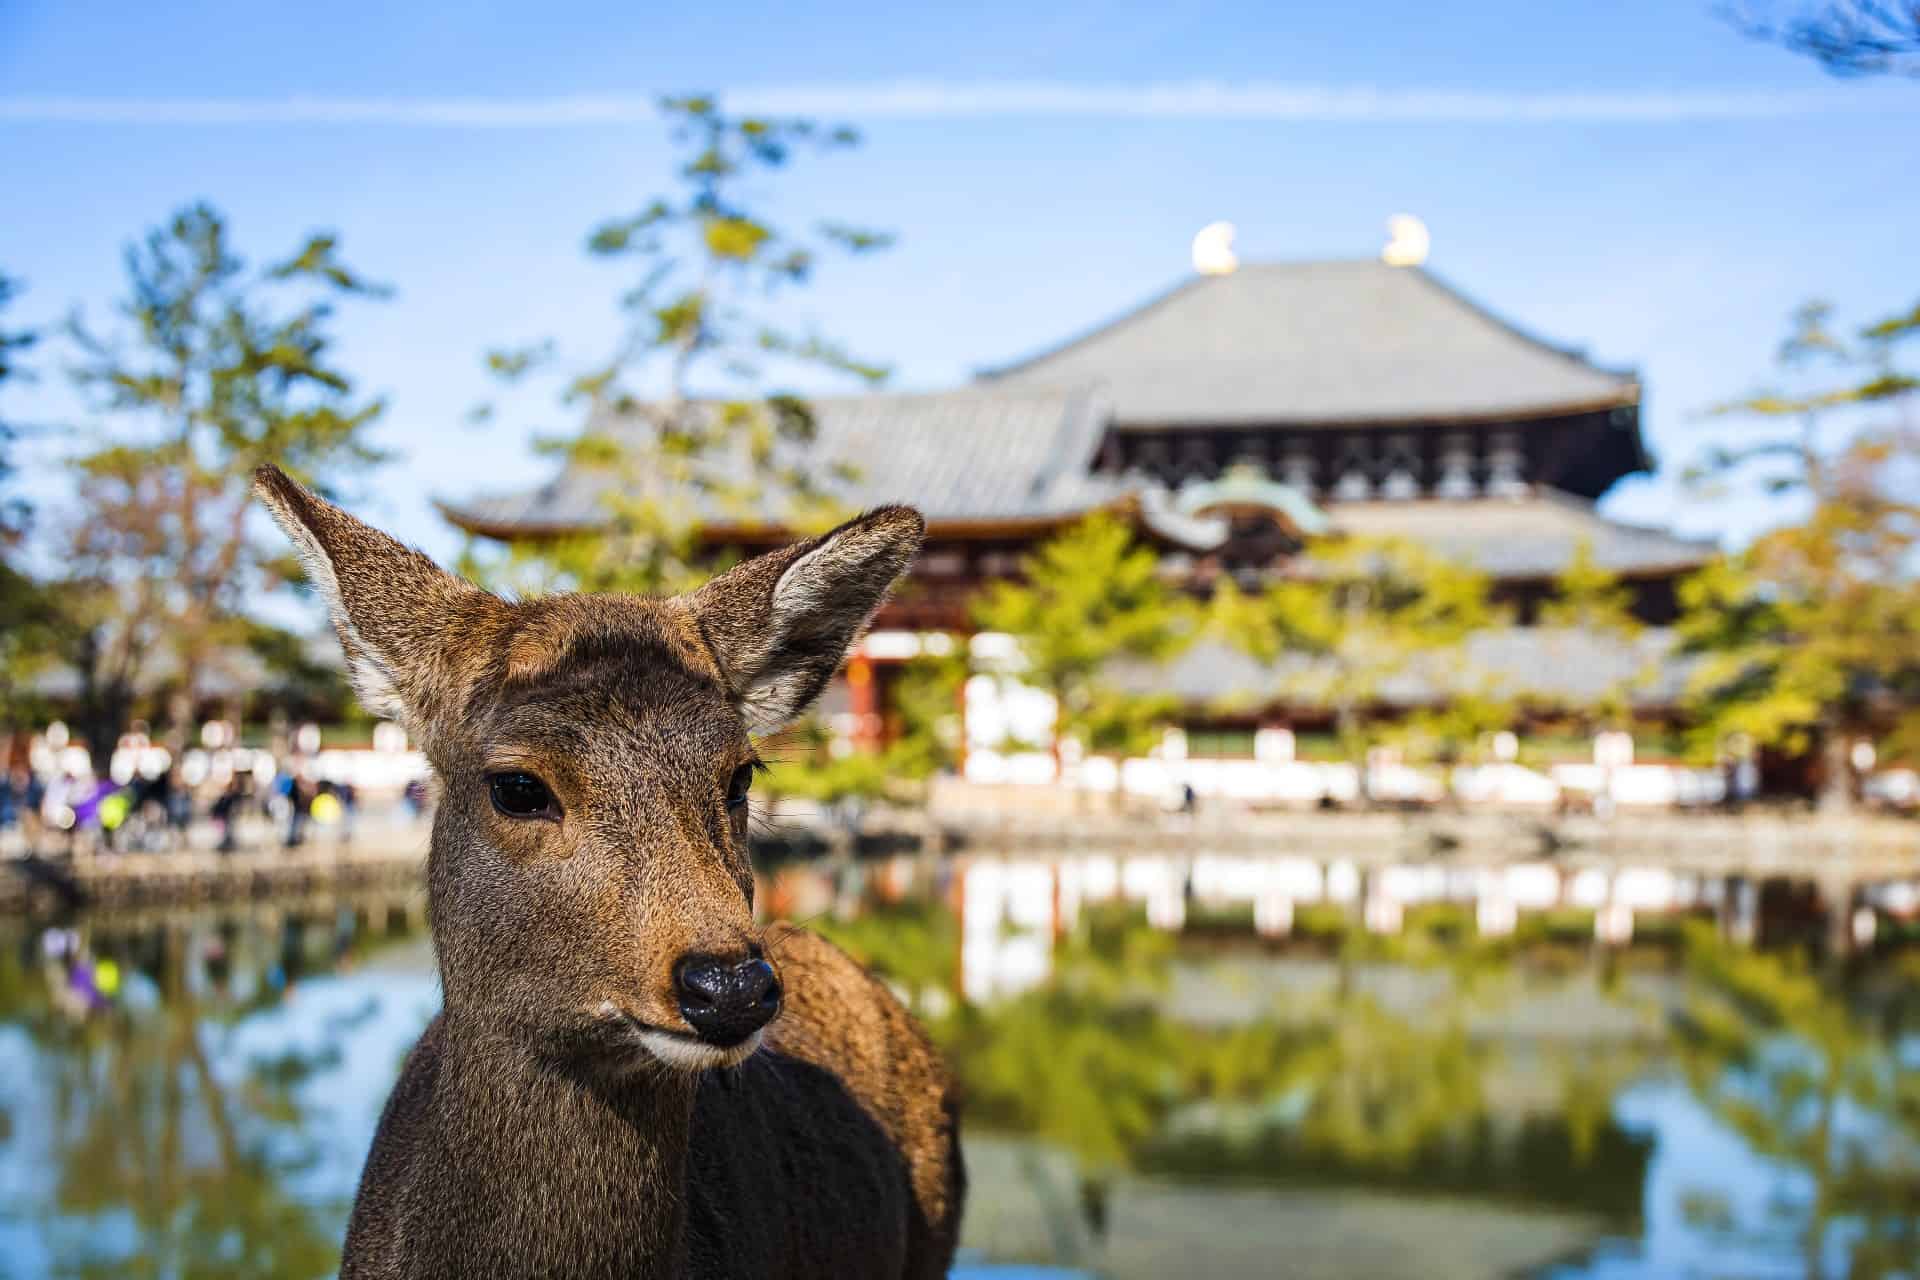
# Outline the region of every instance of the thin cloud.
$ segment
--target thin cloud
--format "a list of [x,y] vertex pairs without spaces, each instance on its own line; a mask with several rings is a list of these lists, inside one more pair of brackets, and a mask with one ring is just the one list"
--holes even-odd
[[[836,116],[859,119],[1096,118],[1412,123],[1658,123],[1795,117],[1885,106],[1852,86],[1845,91],[1651,90],[1534,93],[1210,82],[1086,85],[1051,82],[928,82],[740,88],[723,95],[731,108],[758,113]],[[422,98],[299,96],[271,99],[50,96],[0,98],[0,122],[172,126],[352,125],[489,129],[577,128],[648,123],[657,117],[652,95],[575,95],[546,98]]]

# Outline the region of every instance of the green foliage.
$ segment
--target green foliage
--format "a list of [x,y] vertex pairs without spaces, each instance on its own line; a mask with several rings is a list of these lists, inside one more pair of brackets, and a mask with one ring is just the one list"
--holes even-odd
[[1358,954],[1342,964],[1414,964],[1435,970],[1441,995],[1415,1014],[1402,1014],[1344,982],[1322,993],[1289,995],[1284,1007],[1252,1008],[1248,1019],[1228,1025],[1196,1024],[1170,1000],[1169,978],[1179,941],[1147,926],[1133,907],[1092,905],[1054,951],[1054,976],[1043,986],[983,1007],[964,1006],[930,1024],[967,1090],[969,1123],[1038,1135],[1075,1153],[1093,1176],[1141,1164],[1225,1172],[1245,1153],[1244,1140],[1287,1153],[1288,1161],[1388,1177],[1433,1163],[1434,1152],[1472,1142],[1493,1108],[1483,1084],[1500,1051],[1466,1032],[1467,1011],[1485,1008],[1504,950],[1462,944],[1461,930],[1431,913],[1410,924],[1411,936],[1399,944],[1363,936],[1348,941]]
[[969,672],[966,637],[951,636],[945,654],[923,653],[910,661],[893,686],[892,704],[897,718],[894,738],[885,751],[885,763],[891,777],[920,782],[956,764],[961,746],[960,699]]
[[1800,1231],[1805,1255],[1813,1264],[1825,1257],[1825,1236],[1837,1218],[1862,1235],[1851,1275],[1908,1275],[1920,1261],[1920,1244],[1911,1227],[1915,1151],[1920,1140],[1920,1086],[1892,1041],[1855,1013],[1844,991],[1798,956],[1758,952],[1726,943],[1705,923],[1695,923],[1685,934],[1691,999],[1673,1021],[1687,1078],[1701,1104],[1758,1154],[1798,1170],[1812,1185]]
[[[873,905],[848,919],[830,915],[809,922],[808,928],[832,940],[862,964],[905,992],[916,1013],[925,1018],[930,1014],[928,995],[935,992],[951,992],[957,985],[956,963],[960,948],[956,916],[940,904],[922,899],[910,899],[895,904]],[[775,925],[770,943],[777,957],[781,927]]]
[[1119,662],[1165,663],[1192,641],[1198,619],[1191,603],[1161,577],[1157,554],[1135,540],[1131,527],[1114,516],[1097,512],[1048,542],[1023,561],[1020,580],[996,582],[973,605],[973,620],[981,630],[1012,635],[1020,648],[1019,680],[1053,695],[1057,709],[1057,734],[1078,738],[1094,753],[1131,754],[1151,745],[1177,708],[1170,698],[1132,694],[1113,682],[1111,668]]
[[1436,1133],[1488,1108],[1481,1089],[1486,1053],[1471,1042],[1463,1025],[1450,1019],[1434,1029],[1415,1027],[1364,996],[1346,999],[1328,1035],[1302,1053],[1293,1065],[1298,1079],[1310,1082],[1311,1100],[1299,1131],[1305,1146],[1337,1151],[1350,1160],[1393,1166],[1409,1164]]
[[[1634,592],[1618,575],[1598,564],[1590,539],[1580,540],[1571,559],[1555,580],[1553,596],[1541,605],[1539,625],[1568,637],[1602,637],[1626,649],[1634,644],[1645,629],[1633,610]],[[1634,695],[1658,677],[1658,666],[1648,662],[1615,681],[1584,705],[1557,707],[1599,724],[1622,725],[1631,721]],[[1550,647],[1561,637],[1549,635]]]
[[887,794],[892,779],[884,760],[877,754],[852,751],[834,740],[828,728],[816,718],[806,718],[781,735],[779,748],[770,767],[769,790],[776,796],[799,797],[827,806],[855,800],[868,802]]
[[[1259,661],[1270,664],[1295,656],[1278,669],[1279,694],[1294,701],[1334,710],[1341,742],[1350,758],[1361,757],[1368,746],[1397,734],[1449,744],[1478,735],[1484,723],[1504,723],[1507,713],[1489,676],[1467,670],[1462,646],[1473,632],[1499,623],[1503,616],[1490,600],[1491,583],[1485,574],[1402,539],[1345,538],[1316,550],[1301,576],[1272,585],[1253,597],[1227,582],[1214,595],[1208,620],[1214,632]],[[1398,730],[1366,713],[1380,703],[1390,682],[1413,676],[1460,695],[1458,713],[1436,713]]]
[[[58,597],[15,564],[12,551],[24,532],[31,510],[27,500],[9,491],[16,469],[11,452],[20,432],[4,412],[0,412],[0,722],[34,712],[30,681],[48,665],[60,618]],[[32,331],[0,328],[0,394],[26,376],[20,360],[39,337]],[[18,297],[21,287],[18,281],[0,272],[0,314]]]
[[360,713],[343,670],[335,664],[316,659],[305,636],[249,618],[243,622],[244,646],[265,668],[269,680],[254,693],[256,714],[265,715],[276,709],[295,719],[329,722]]
[[1495,734],[1512,726],[1517,711],[1512,699],[1498,696],[1490,679],[1478,689],[1463,689],[1439,703],[1415,708],[1396,724],[1382,728],[1382,736],[1400,747],[1410,760],[1448,765],[1479,762],[1486,753]]
[[1882,410],[1920,390],[1920,379],[1894,366],[1898,343],[1920,331],[1912,313],[1898,314],[1863,327],[1852,337],[1834,329],[1831,304],[1815,301],[1799,306],[1790,317],[1788,334],[1776,352],[1775,367],[1788,384],[1765,385],[1743,397],[1714,406],[1711,415],[1741,424],[1735,435],[1710,445],[1685,473],[1690,482],[1711,492],[1742,485],[1769,494],[1805,494],[1816,504],[1849,495],[1858,500],[1873,482],[1860,472],[1878,450],[1912,444],[1897,427],[1869,427],[1834,440],[1833,415],[1853,410]]
[[[888,372],[823,336],[784,325],[779,311],[791,288],[807,283],[825,253],[861,254],[885,247],[890,237],[833,222],[804,233],[776,225],[755,209],[770,179],[801,153],[840,150],[858,142],[854,132],[805,120],[730,115],[710,96],[664,98],[660,110],[680,156],[671,188],[633,213],[603,221],[587,238],[588,253],[622,270],[627,282],[618,298],[621,334],[606,357],[565,370],[552,340],[494,350],[484,357],[488,369],[507,385],[553,370],[567,414],[584,414],[585,428],[550,443],[550,449],[599,488],[603,518],[593,527],[514,547],[487,572],[506,586],[662,593],[686,589],[714,571],[699,538],[703,524],[778,524],[805,531],[826,528],[845,515],[806,454],[817,428],[807,402],[770,384],[803,369],[825,370],[870,385]],[[497,413],[485,404],[473,416],[483,422]]]
[[[1920,743],[1920,585],[1915,573],[1920,514],[1910,476],[1920,460],[1920,442],[1900,417],[1920,383],[1893,367],[1894,343],[1916,332],[1913,315],[1900,315],[1866,328],[1856,342],[1835,335],[1827,308],[1816,303],[1798,311],[1779,361],[1804,383],[1796,392],[1763,391],[1721,408],[1753,427],[1737,444],[1710,449],[1694,474],[1720,485],[1741,484],[1800,497],[1805,515],[1764,535],[1743,552],[1723,557],[1681,584],[1682,638],[1701,659],[1688,694],[1697,722],[1696,751],[1708,756],[1733,734],[1796,753],[1824,745],[1832,758],[1827,799],[1842,804],[1847,794],[1844,739],[1851,734],[1884,734],[1904,743]],[[1830,419],[1846,410],[1850,429],[1836,439]]]
[[116,330],[99,334],[76,315],[69,329],[78,354],[73,373],[94,414],[93,438],[72,459],[79,502],[65,559],[73,574],[60,591],[82,636],[76,647],[89,738],[109,740],[157,664],[171,667],[167,679],[190,706],[203,676],[224,652],[248,639],[244,603],[250,591],[279,574],[285,559],[256,545],[249,527],[251,472],[269,460],[321,488],[384,460],[368,434],[385,405],[357,397],[350,376],[330,360],[333,305],[341,298],[377,299],[388,292],[345,266],[332,235],[314,235],[283,262],[253,270],[235,251],[222,215],[205,204],[186,207],[126,252],[127,291]]
[[[18,428],[0,412],[0,548],[19,537],[28,514],[28,508],[24,500],[5,494],[16,469],[11,457],[12,449],[18,435]],[[30,330],[11,330],[0,326],[0,392],[4,392],[7,383],[23,379],[22,357],[38,341],[38,334]],[[0,272],[0,313],[4,313],[20,293],[22,286],[18,280]]]
[[1171,940],[1139,925],[1127,913],[1095,910],[1054,950],[1055,978],[1046,985],[984,1010],[965,1008],[936,1031],[968,1090],[969,1112],[984,1125],[1032,1133],[1063,1145],[1096,1169],[1126,1166],[1182,1098],[1180,1064],[1183,1056],[1182,1031],[1158,1009],[1154,995],[1163,987]]
[[1542,605],[1539,621],[1542,626],[1576,629],[1630,640],[1643,629],[1633,612],[1634,594],[1618,575],[1598,564],[1591,540],[1583,537],[1577,545],[1570,561],[1555,579],[1553,597]]
[[69,603],[60,596],[58,585],[40,582],[0,557],[0,725],[44,720],[49,709],[36,691],[36,678],[53,666],[72,634]]
[[852,752],[844,742],[837,742],[816,716],[806,718],[776,739],[767,752],[772,762],[769,783],[774,794],[801,797],[825,804],[890,796],[910,802],[918,785],[956,762],[959,746],[959,692],[968,672],[964,641],[956,637],[946,655],[922,654],[909,662],[892,685],[893,720],[889,726],[892,737],[879,752]]

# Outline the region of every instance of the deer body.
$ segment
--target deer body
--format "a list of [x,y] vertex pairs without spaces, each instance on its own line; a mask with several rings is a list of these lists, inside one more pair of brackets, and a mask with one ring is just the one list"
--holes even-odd
[[512,604],[479,591],[266,468],[255,484],[326,598],[363,702],[405,721],[442,781],[428,870],[430,913],[445,1005],[409,1057],[380,1122],[352,1214],[341,1272],[344,1280],[426,1277],[937,1277],[950,1266],[964,1190],[951,1081],[929,1041],[884,986],[821,938],[754,925],[745,841],[745,796],[756,764],[749,735],[782,725],[815,697],[920,541],[917,514],[885,508],[816,540],[750,561],[689,596],[665,600],[563,596]]
[[725,1074],[654,1078],[637,1088],[579,1089],[530,1062],[486,1062],[471,1081],[455,1033],[451,1064],[445,1020],[437,1018],[407,1061],[375,1140],[354,1213],[342,1279],[434,1275],[919,1277],[944,1275],[951,1258],[951,1227],[930,1220],[925,1207],[958,1204],[958,1165],[948,1156],[953,1122],[943,1094],[925,1088],[938,1067],[923,1037],[888,993],[842,954],[811,934],[794,934],[780,948],[788,990],[833,990],[835,1003],[850,996],[872,1016],[856,1029],[879,1072],[849,1085],[839,1074],[860,1063],[857,1047],[841,1045],[830,1007],[785,1010],[766,1048]]

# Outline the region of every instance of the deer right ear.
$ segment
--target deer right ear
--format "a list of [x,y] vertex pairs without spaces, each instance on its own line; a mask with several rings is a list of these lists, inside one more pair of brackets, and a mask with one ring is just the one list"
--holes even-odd
[[293,481],[277,467],[267,464],[254,472],[254,491],[296,548],[312,584],[324,600],[346,656],[350,680],[363,705],[372,713],[401,720],[419,737],[464,686],[454,640],[464,638],[469,647],[502,605],[496,598],[438,568],[429,558],[367,525]]
[[855,639],[918,550],[925,529],[921,515],[909,507],[897,506],[874,510],[818,538],[749,560],[702,587],[688,599],[749,731],[759,735],[775,731],[797,716],[824,688]]

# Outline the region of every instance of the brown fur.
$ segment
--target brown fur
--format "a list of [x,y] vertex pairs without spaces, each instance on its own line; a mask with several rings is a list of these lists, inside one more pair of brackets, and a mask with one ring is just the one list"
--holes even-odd
[[[464,583],[266,467],[255,487],[302,552],[334,618],[364,700],[406,720],[443,782],[427,878],[445,1006],[409,1057],[374,1139],[347,1237],[342,1277],[499,1276],[932,1277],[951,1264],[964,1187],[951,1082],[935,1050],[886,989],[830,944],[804,932],[755,925],[743,811],[725,807],[727,780],[753,753],[748,733],[779,725],[813,699],[919,543],[921,521],[904,507],[877,511],[820,538],[750,561],[686,598],[556,597],[511,605]],[[675,998],[674,967],[684,956],[754,957],[774,965],[784,1000],[759,1049],[734,1065],[712,1065],[727,1053],[696,1042]],[[488,777],[507,770],[534,773],[558,801],[557,819],[506,817],[491,806]]]

